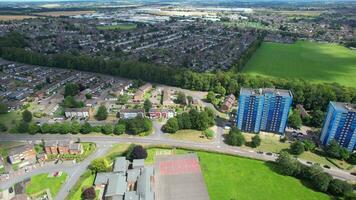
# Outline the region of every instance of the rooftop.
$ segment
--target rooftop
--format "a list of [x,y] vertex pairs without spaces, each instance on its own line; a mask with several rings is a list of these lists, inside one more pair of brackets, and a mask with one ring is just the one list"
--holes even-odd
[[335,109],[340,110],[346,112],[356,112],[356,104],[347,103],[341,102],[332,102],[334,101],[330,102],[335,108]]
[[249,95],[255,95],[257,96],[269,94],[274,94],[278,96],[287,96],[292,97],[292,94],[290,90],[279,89],[269,88],[251,89],[253,88],[241,88],[240,93],[240,94]]

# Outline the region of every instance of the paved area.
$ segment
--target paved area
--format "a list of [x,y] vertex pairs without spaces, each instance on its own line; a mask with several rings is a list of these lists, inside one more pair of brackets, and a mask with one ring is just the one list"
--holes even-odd
[[156,199],[159,200],[210,200],[203,176],[202,175],[197,155],[194,153],[189,153],[191,154],[177,155],[156,156],[155,170],[156,176]]

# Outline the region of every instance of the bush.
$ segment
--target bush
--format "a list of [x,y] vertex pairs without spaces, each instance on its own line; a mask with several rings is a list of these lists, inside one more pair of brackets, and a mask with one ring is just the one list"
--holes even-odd
[[150,132],[148,131],[152,130],[152,124],[151,120],[150,120],[146,118],[140,117],[136,117],[136,118],[124,120],[124,122],[126,126],[126,131],[130,134],[136,135],[145,132]]
[[106,120],[108,116],[107,108],[103,105],[101,105],[98,109],[97,114],[96,112],[95,118],[100,121],[102,120]]
[[6,132],[7,131],[7,127],[2,123],[0,123],[0,132]]
[[23,110],[22,117],[23,121],[28,122],[26,123],[31,122],[32,118],[32,113],[30,111],[26,110],[24,112]]
[[80,131],[82,134],[90,134],[88,133],[92,132],[92,127],[90,123],[86,122],[81,126]]
[[311,151],[315,149],[316,147],[316,145],[313,141],[309,140],[304,140],[303,142],[305,151]]
[[125,133],[126,128],[125,124],[116,124],[114,129],[113,132],[113,133],[117,135],[121,135],[121,134]]
[[204,136],[209,139],[213,138],[214,134],[214,131],[213,131],[209,129],[208,129],[204,131],[203,132]]
[[304,144],[302,142],[298,141],[297,141],[293,143],[292,143],[290,147],[290,152],[295,155],[299,155],[303,153],[305,149]]
[[329,174],[322,172],[312,177],[311,180],[312,185],[318,190],[324,192],[326,192],[328,188],[330,181],[331,183],[332,178]]
[[235,127],[234,127],[229,131],[229,135],[228,133],[226,140],[227,144],[234,146],[241,146],[245,143],[245,139],[243,135],[241,134],[240,130],[239,130]]
[[131,160],[138,159],[146,159],[148,155],[146,149],[144,149],[141,145],[137,145],[135,146],[134,146],[131,153],[129,157]]
[[259,146],[260,146],[261,142],[261,140],[259,136],[260,135],[254,135],[256,136],[252,137],[251,143],[251,147],[255,148]]
[[326,155],[332,158],[342,159],[347,160],[350,155],[348,151],[344,148],[339,145],[337,141],[333,140],[326,146],[325,151]]
[[8,111],[8,106],[6,104],[2,103],[0,103],[0,114],[6,114]]
[[90,187],[89,187],[85,189],[84,190],[82,194],[82,199],[87,200],[94,200],[96,197],[96,192],[93,186],[92,186]]
[[277,165],[278,172],[284,175],[292,176],[296,176],[300,174],[301,170],[301,164],[295,159],[290,156],[287,152],[283,151],[281,151],[276,161]]
[[162,128],[163,131],[167,133],[174,133],[179,130],[179,126],[177,118],[173,117],[174,118],[170,118]]
[[351,192],[352,192],[353,189],[351,185],[348,183],[344,181],[337,179],[333,179],[330,183],[328,187],[328,192],[333,195],[338,196],[343,196]]
[[109,169],[109,163],[107,159],[103,158],[98,158],[100,159],[96,159],[92,161],[89,167],[92,171],[97,172],[107,172]]
[[113,128],[111,124],[106,124],[105,126],[104,124],[101,128],[101,132],[104,134],[112,134],[113,132]]
[[28,123],[24,121],[20,121],[16,128],[18,130],[16,131],[20,133],[24,133],[28,132],[29,123],[28,125]]

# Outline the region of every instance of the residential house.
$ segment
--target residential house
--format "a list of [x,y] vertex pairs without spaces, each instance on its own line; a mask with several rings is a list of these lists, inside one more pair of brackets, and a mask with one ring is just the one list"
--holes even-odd
[[85,118],[89,117],[89,109],[87,108],[66,108],[65,111],[65,117],[68,118]]
[[76,155],[84,153],[83,152],[83,148],[81,144],[79,143],[73,143],[70,141],[65,140],[63,141],[49,141],[45,143],[45,150],[46,154],[76,154]]
[[119,111],[120,117],[122,119],[131,119],[139,116],[140,117],[144,117],[145,115],[144,109],[123,109]]
[[231,94],[227,96],[224,101],[220,107],[220,110],[223,112],[227,112],[231,109],[234,104],[236,99],[234,95],[232,94]]
[[36,153],[33,145],[29,144],[24,145],[18,146],[13,148],[8,151],[8,160],[10,163],[11,164],[19,164],[19,167],[25,166],[36,162]]
[[139,88],[138,89],[134,95],[133,100],[135,102],[140,102],[144,100],[144,97],[145,93],[152,89],[152,85],[150,83],[146,83],[146,84],[142,86]]
[[175,116],[175,114],[174,110],[170,109],[150,109],[149,112],[149,117],[152,119],[158,119],[162,118],[167,119],[171,118]]
[[162,104],[162,105],[167,106],[173,105],[174,103],[171,98],[171,94],[169,89],[165,88],[163,91]]

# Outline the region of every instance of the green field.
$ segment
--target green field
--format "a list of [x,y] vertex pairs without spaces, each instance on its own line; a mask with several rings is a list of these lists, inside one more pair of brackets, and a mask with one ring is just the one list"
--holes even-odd
[[123,24],[113,25],[97,26],[97,29],[102,30],[131,30],[137,28],[137,25],[132,23],[121,23]]
[[62,175],[58,177],[48,177],[48,174],[41,174],[31,177],[31,181],[26,187],[26,193],[30,196],[36,195],[40,193],[46,191],[44,190],[49,189],[53,198],[54,198],[59,191],[62,185],[65,181],[67,177],[67,173],[62,173]]
[[299,78],[314,82],[326,82],[330,83],[335,82],[347,86],[356,87],[356,83],[354,82],[356,75],[356,51],[350,50],[340,45],[302,41],[299,41],[294,44],[287,44],[264,42],[247,64],[244,69],[243,72],[254,75],[267,76],[281,78]]
[[[292,177],[280,175],[273,170],[274,165],[271,163],[233,156],[212,153],[198,152],[198,154],[201,166],[210,197],[213,200],[234,200],[232,199],[241,200],[301,200],[326,200],[330,199],[328,195],[318,192],[316,192],[303,185],[301,181]],[[170,150],[164,149],[153,148],[148,150],[149,158],[152,163],[155,154],[162,151],[166,152]],[[187,151],[177,149],[177,154],[181,154]]]

